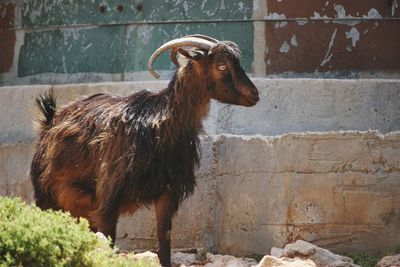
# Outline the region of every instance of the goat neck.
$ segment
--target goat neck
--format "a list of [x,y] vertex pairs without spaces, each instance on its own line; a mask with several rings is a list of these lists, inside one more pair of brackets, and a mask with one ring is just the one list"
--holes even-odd
[[174,122],[198,132],[202,130],[202,119],[208,114],[211,95],[207,90],[205,81],[201,77],[201,73],[194,69],[192,61],[189,61],[185,66],[181,66],[170,83],[167,90],[170,97],[170,104],[172,119]]

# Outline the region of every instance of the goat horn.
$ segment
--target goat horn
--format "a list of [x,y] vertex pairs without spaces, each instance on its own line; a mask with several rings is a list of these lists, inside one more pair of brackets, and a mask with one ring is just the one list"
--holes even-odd
[[[190,34],[192,35],[187,35],[182,38],[187,38],[192,37],[206,40],[214,43],[218,43],[220,41],[216,39],[205,35],[199,34]],[[178,51],[176,48],[173,48],[171,52],[170,57],[171,61],[172,61],[178,69],[179,65],[179,64],[176,58]]]
[[150,72],[154,77],[158,79],[160,77],[157,73],[153,68],[153,64],[157,57],[163,52],[171,48],[187,46],[197,47],[208,51],[214,44],[214,43],[210,41],[205,39],[201,39],[194,37],[184,37],[176,39],[175,39],[168,42],[159,47],[151,56],[148,62],[148,68]]
[[214,43],[218,43],[220,41],[216,39],[205,35],[199,34],[191,34],[193,35],[188,35],[183,37],[193,37],[203,39]]

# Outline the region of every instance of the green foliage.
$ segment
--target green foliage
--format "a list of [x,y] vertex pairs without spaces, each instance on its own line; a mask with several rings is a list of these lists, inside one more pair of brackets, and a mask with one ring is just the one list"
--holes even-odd
[[393,248],[386,252],[381,252],[374,255],[372,255],[365,253],[346,253],[346,257],[347,256],[353,259],[355,263],[363,267],[375,267],[376,265],[379,261],[381,259],[385,256],[389,256],[393,255],[398,254],[400,253],[400,243]]
[[389,253],[389,255],[391,255],[400,254],[400,243],[396,245]]
[[256,260],[258,262],[260,262],[264,256],[265,255],[254,253],[246,257],[251,258],[252,258]]
[[377,263],[381,257],[377,256],[369,255],[365,253],[347,253],[346,255],[354,260],[354,263],[364,267],[375,267]]
[[[84,219],[80,219],[79,222],[68,214],[58,211],[43,211],[33,205],[27,205],[19,199],[15,199],[0,197],[0,267],[11,266],[94,266],[119,266],[123,267],[127,266],[148,266],[150,264],[132,260],[132,255],[119,256],[111,249],[109,241],[99,238],[88,229],[88,222]],[[155,266],[154,261],[150,266]]]

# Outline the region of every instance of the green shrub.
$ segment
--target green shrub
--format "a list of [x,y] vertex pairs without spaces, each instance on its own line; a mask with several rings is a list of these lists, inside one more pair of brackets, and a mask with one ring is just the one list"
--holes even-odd
[[145,263],[131,260],[133,255],[119,256],[111,249],[109,241],[99,238],[89,230],[87,220],[81,218],[79,222],[67,213],[51,211],[43,211],[33,205],[27,205],[19,199],[15,199],[0,197],[0,266],[93,266],[144,266],[155,265],[155,263]]
[[390,256],[392,255],[399,254],[400,252],[400,244],[397,244],[397,245],[388,251],[376,253],[371,255],[371,254],[359,252],[355,252],[345,253],[345,255],[353,259],[355,263],[363,267],[375,267],[379,260],[386,256]]
[[355,264],[357,264],[363,267],[374,267],[379,260],[380,257],[375,255],[369,255],[366,253],[346,253],[345,255],[353,259]]

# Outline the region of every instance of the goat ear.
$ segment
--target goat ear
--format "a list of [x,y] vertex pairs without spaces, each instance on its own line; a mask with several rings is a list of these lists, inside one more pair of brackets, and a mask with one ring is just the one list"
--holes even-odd
[[205,55],[203,51],[197,50],[186,50],[182,48],[178,48],[178,52],[182,55],[193,60],[198,60],[204,56]]

